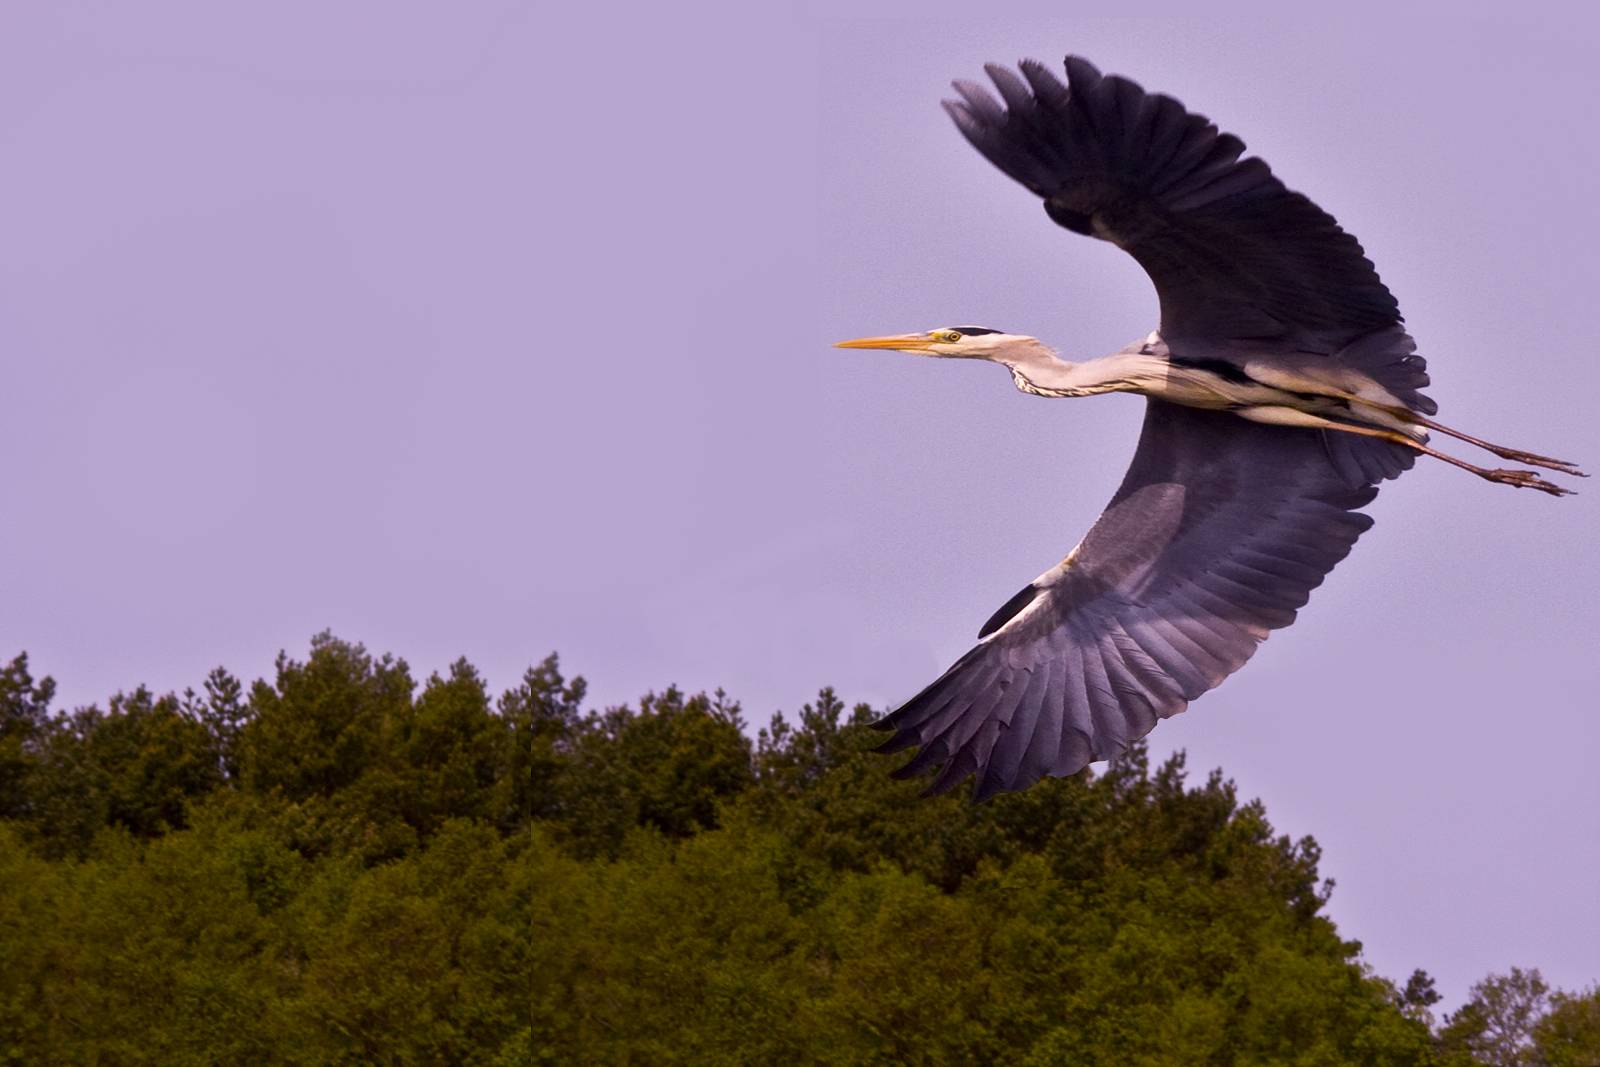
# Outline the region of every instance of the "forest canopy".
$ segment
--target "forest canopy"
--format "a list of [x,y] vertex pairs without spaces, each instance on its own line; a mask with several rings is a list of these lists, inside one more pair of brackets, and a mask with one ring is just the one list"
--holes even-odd
[[566,677],[553,654],[496,698],[465,659],[417,684],[405,662],[323,633],[303,660],[280,654],[273,678],[246,685],[222,668],[182,695],[133,688],[97,706],[57,711],[52,680],[34,678],[25,654],[0,667],[0,1060],[22,1063],[610,1063],[1435,1064],[1600,1065],[1600,993],[1551,991],[1535,969],[1485,977],[1459,1012],[1436,1019],[1433,981],[1420,969],[1401,984],[1372,973],[1324,913],[1329,893],[1314,840],[1285,838],[1218,771],[1192,781],[1180,755],[1152,768],[1142,746],[1112,765],[978,805],[890,779],[864,704],[848,710],[832,691],[752,734],[733,699],[666,688],[624,708],[586,709],[584,680]]

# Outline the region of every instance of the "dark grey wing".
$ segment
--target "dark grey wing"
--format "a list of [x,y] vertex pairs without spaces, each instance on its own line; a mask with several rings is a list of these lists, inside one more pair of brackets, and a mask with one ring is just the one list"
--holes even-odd
[[955,83],[963,99],[944,104],[965,137],[995,165],[1043,199],[1049,216],[1067,229],[1113,242],[1139,260],[1159,291],[1162,334],[1175,346],[1275,341],[1294,349],[1332,354],[1361,336],[1400,324],[1399,307],[1356,240],[1305,196],[1287,189],[1260,158],[1241,158],[1245,144],[1166,95],[1151,94],[1119,75],[1106,77],[1081,57],[1066,58],[1066,86],[1035,60],[1021,63],[1022,77],[996,64],[987,66],[1005,105],[977,84]]
[[1284,627],[1371,522],[1359,509],[1377,493],[1372,487],[1352,488],[1328,462],[1317,433],[1253,424],[1228,413],[1197,410],[1150,399],[1139,447],[1122,487],[1075,551],[1016,596],[984,627],[978,644],[924,691],[874,725],[895,731],[882,751],[922,748],[896,775],[911,776],[943,764],[931,792],[944,792],[969,774],[977,775],[976,798],[1023,788],[1045,775],[1063,776],[1115,755],[1242,666],[1272,629]]
[[[1110,241],[1129,252],[1152,277],[1161,303],[1161,333],[1177,352],[1238,362],[1275,351],[1322,354],[1366,373],[1412,409],[1432,415],[1438,406],[1420,391],[1429,383],[1425,362],[1402,327],[1398,306],[1356,239],[1302,194],[1288,190],[1260,158],[1241,158],[1245,144],[1168,96],[1147,93],[1128,78],[1105,76],[1081,57],[1066,58],[1067,86],[1034,60],[1021,63],[1022,77],[996,64],[987,67],[1004,102],[971,83],[955,83],[963,99],[944,104],[965,137],[994,164],[1043,199],[1049,216],[1067,229]],[[1353,487],[1397,475],[1414,464],[1416,453],[1402,446],[1334,432],[1325,442],[1327,455]]]

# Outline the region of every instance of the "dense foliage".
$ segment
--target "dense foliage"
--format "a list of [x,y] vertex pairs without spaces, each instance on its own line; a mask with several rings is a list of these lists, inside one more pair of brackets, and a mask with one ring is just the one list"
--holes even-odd
[[1219,774],[1190,785],[1180,757],[1152,770],[1142,749],[1102,773],[1053,782],[979,806],[889,780],[862,706],[849,713],[827,689],[790,724],[777,719],[752,740],[731,700],[669,689],[628,708],[585,712],[582,679],[565,680],[553,655],[495,701],[465,660],[417,687],[404,663],[323,634],[303,662],[280,655],[274,679],[247,687],[220,669],[196,692],[157,697],[143,688],[62,716],[51,713],[53,683],[33,680],[24,656],[0,670],[0,1060],[23,1063],[530,1063],[1547,1064],[1557,1067],[1600,1062],[1600,996],[1551,994],[1535,971],[1485,979],[1468,1006],[1434,1028],[1432,982],[1420,971],[1401,989],[1369,973],[1326,917],[1315,842],[1275,836],[1259,803],[1242,803]]

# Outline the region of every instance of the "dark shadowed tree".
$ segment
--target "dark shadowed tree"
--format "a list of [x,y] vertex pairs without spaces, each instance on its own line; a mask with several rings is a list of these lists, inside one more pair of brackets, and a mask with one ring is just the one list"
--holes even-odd
[[1105,767],[975,805],[962,796],[919,797],[924,782],[891,779],[866,705],[848,709],[831,690],[750,745],[732,700],[670,689],[602,714],[582,711],[583,680],[565,681],[552,655],[491,707],[482,679],[464,659],[414,692],[405,664],[322,634],[303,663],[280,656],[275,679],[242,691],[224,672],[181,701],[140,690],[54,720],[22,661],[0,676],[21,744],[4,750],[31,768],[21,816],[0,821],[0,1061],[77,1063],[530,1063],[1187,1065],[1359,1064],[1398,1067],[1574,1067],[1593,1063],[1600,1008],[1596,993],[1549,993],[1533,971],[1488,978],[1440,1035],[1431,1032],[1432,980],[1419,970],[1401,988],[1371,974],[1324,914],[1329,891],[1314,840],[1287,838],[1219,772],[1190,783],[1181,755],[1153,767],[1142,745]]
[[313,638],[310,656],[303,663],[279,653],[275,682],[257,681],[251,688],[246,722],[238,738],[242,787],[275,810],[293,847],[310,856],[342,853],[375,864],[404,854],[416,845],[417,831],[407,818],[414,806],[415,793],[400,753],[411,714],[413,682],[405,663],[387,655],[375,659],[359,644],[344,642],[324,633]]
[[727,700],[723,694],[686,696],[674,686],[641,699],[638,711],[623,706],[584,717],[572,747],[563,800],[563,816],[556,823],[581,855],[613,854],[631,828],[645,826],[671,837],[682,837],[717,826],[719,804],[741,793],[751,780],[751,749],[737,704]]
[[108,800],[105,781],[93,755],[90,740],[104,716],[98,708],[90,707],[54,718],[41,743],[28,790],[29,816],[21,825],[43,854],[52,858],[82,855],[108,818]]
[[83,737],[106,794],[106,819],[142,837],[152,837],[186,824],[185,805],[220,785],[222,774],[209,733],[201,722],[185,714],[175,696],[156,697],[142,685],[130,694],[118,694],[111,699],[106,715],[93,719],[93,728],[84,731]]
[[406,720],[401,750],[408,782],[409,807],[408,819],[420,834],[429,834],[445,821],[454,818],[490,818],[494,814],[495,784],[501,769],[504,724],[491,713],[489,696],[480,675],[464,658],[450,666],[448,677],[432,674]]
[[240,737],[251,712],[245,699],[242,683],[225,669],[219,667],[212,671],[203,684],[204,698],[200,697],[191,689],[185,691],[182,703],[186,713],[204,726],[211,739],[220,773],[226,782],[236,783],[240,775]]
[[1422,1011],[1428,1010],[1442,999],[1436,988],[1435,979],[1424,970],[1418,968],[1412,972],[1401,992],[1401,1003],[1407,1006]]
[[147,839],[185,825],[187,805],[214,790],[222,781],[211,738],[203,725],[185,713],[176,696],[155,697],[147,688],[112,696],[105,711],[90,706],[51,720],[39,739],[29,793],[29,810],[22,824],[47,854],[54,856],[80,855],[86,849],[97,831],[110,824]]
[[1397,1002],[1401,1009],[1408,1017],[1416,1020],[1432,1030],[1435,1024],[1435,1017],[1431,1007],[1442,999],[1435,986],[1435,981],[1429,973],[1420,968],[1414,970],[1398,993]]
[[537,666],[527,669],[519,685],[503,694],[497,705],[505,733],[504,770],[497,789],[501,824],[509,829],[540,819],[556,819],[562,816],[566,772],[571,760],[571,750],[581,728],[581,704],[587,689],[584,679],[576,676],[569,682],[562,678],[557,655],[551,654]]
[[50,729],[49,706],[54,696],[55,682],[48,677],[35,681],[29,671],[27,654],[22,652],[0,669],[0,819],[26,818],[31,812],[30,786],[43,744]]
[[291,800],[331,797],[386,761],[388,743],[409,715],[413,683],[406,664],[387,655],[376,660],[360,645],[341,641],[324,632],[313,638],[310,657],[303,663],[279,653],[274,684],[258,680],[251,689],[249,720],[240,738],[243,779],[252,790],[278,793]]
[[681,837],[718,826],[718,804],[741,793],[751,779],[751,746],[744,732],[740,708],[720,691],[709,697],[703,693],[688,698],[674,686],[641,699],[638,713],[625,717],[616,732],[621,766],[629,768],[629,786],[635,797],[639,822],[671,836]]

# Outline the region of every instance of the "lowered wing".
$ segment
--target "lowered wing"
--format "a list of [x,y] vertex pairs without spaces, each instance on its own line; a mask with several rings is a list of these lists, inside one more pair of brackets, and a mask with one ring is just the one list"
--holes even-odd
[[1352,488],[1329,462],[1317,435],[1248,423],[1230,414],[1185,408],[1151,399],[1135,459],[1111,503],[1073,553],[1018,594],[985,626],[978,645],[917,696],[874,725],[895,732],[881,750],[922,749],[895,775],[906,777],[943,765],[930,790],[943,793],[971,773],[977,776],[976,798],[1025,787],[1042,777],[1071,775],[1092,761],[1109,759],[1242,666],[1271,630],[1289,625],[1310,594],[1373,521],[1355,510],[1374,498],[1375,488]]

